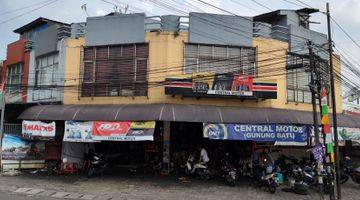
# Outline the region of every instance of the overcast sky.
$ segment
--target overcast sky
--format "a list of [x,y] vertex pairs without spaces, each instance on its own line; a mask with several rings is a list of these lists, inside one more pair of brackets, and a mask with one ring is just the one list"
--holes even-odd
[[[49,5],[34,11],[32,11],[43,4],[39,4],[31,7],[20,9],[21,8],[44,2],[44,0],[0,0],[0,59],[6,59],[6,45],[18,39],[18,35],[12,31],[39,17],[43,17],[69,23],[86,21],[87,14],[91,16],[103,15],[113,11],[114,6],[101,0],[59,0]],[[332,15],[357,42],[360,43],[360,0],[330,0],[331,9]],[[253,16],[270,11],[268,9],[257,4],[251,0],[202,0],[239,15],[248,16]],[[130,12],[145,12],[149,15],[176,14],[184,15],[184,13],[180,13],[174,10],[169,10],[162,8],[148,0],[105,0],[123,7],[128,4]],[[223,13],[214,8],[205,5],[195,0],[159,0],[174,5],[179,9],[187,12],[192,11],[218,13]],[[339,46],[342,49],[354,59],[359,62],[360,48],[356,46],[348,39],[334,25],[334,40]],[[272,10],[283,9],[298,9],[301,8],[286,1],[292,2],[296,4],[300,4],[298,0],[256,0]],[[311,28],[318,31],[326,33],[326,17],[322,14],[314,14],[311,20],[322,24],[313,24]],[[325,10],[325,0],[303,0],[301,1],[323,11]],[[86,4],[87,13],[81,9],[82,4]],[[17,10],[9,13],[6,12]]]

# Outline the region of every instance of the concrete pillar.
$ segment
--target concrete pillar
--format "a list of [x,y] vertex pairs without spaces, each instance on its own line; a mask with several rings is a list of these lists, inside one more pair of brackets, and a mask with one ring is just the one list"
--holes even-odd
[[162,166],[162,174],[164,174],[166,175],[170,173],[170,122],[167,121],[163,123],[163,148],[162,153],[163,151]]

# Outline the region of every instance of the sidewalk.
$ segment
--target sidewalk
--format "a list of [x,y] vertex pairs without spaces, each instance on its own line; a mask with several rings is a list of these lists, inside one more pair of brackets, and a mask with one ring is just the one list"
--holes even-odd
[[[281,200],[296,199],[319,199],[318,194],[313,191],[308,195],[305,196],[288,193],[278,190],[275,194],[271,194],[264,189],[251,187],[248,182],[239,183],[237,187],[230,187],[225,185],[219,181],[200,181],[196,180],[189,183],[181,183],[174,177],[131,176],[107,175],[90,179],[80,176],[53,176],[49,177],[41,174],[21,174],[23,175],[9,177],[5,176],[0,176],[0,191],[13,192],[19,194],[39,196],[44,196],[62,199],[81,199],[112,200],[123,199],[130,200],[134,199],[159,200],[175,200],[186,199],[197,200],[204,199],[215,200],[222,199],[226,200],[239,199],[249,200],[264,199],[277,199]],[[343,190],[343,199],[356,200],[360,195],[360,186],[351,182],[344,185]]]

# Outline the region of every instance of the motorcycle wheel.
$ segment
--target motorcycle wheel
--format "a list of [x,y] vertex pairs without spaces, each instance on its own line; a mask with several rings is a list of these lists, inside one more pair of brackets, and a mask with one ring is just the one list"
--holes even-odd
[[272,194],[274,194],[276,191],[276,186],[274,184],[270,184],[268,190],[269,188],[269,192]]
[[201,173],[200,175],[200,179],[203,180],[209,180],[210,179],[210,175],[207,173]]
[[358,176],[352,175],[351,178],[353,181],[354,182],[358,184],[360,184],[360,177]]
[[187,168],[189,167],[185,167],[185,174],[188,175],[191,173],[189,169]]
[[226,178],[226,182],[229,186],[234,187],[236,184],[236,180],[232,178],[228,175]]
[[346,175],[342,175],[340,179],[340,183],[343,184],[347,182],[349,178],[350,177]]
[[91,166],[90,167],[87,173],[87,178],[91,178],[95,173],[95,167]]

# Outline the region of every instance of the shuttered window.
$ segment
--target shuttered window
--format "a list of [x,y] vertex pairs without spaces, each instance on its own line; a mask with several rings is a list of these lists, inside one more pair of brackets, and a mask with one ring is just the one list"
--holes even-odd
[[147,96],[147,73],[148,51],[148,44],[131,44],[129,45],[103,46],[99,47],[85,47],[84,50],[83,78],[82,83],[82,96]]
[[241,73],[247,75],[256,75],[256,48],[248,47],[219,46],[217,45],[191,44],[185,44],[184,53],[184,73],[188,74],[200,72],[223,73]]

